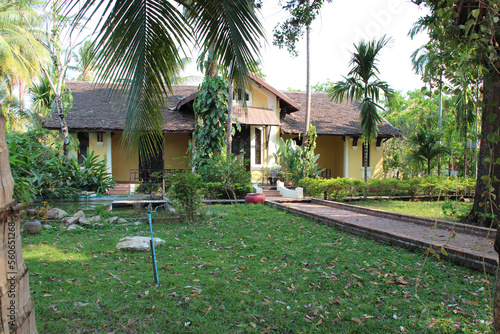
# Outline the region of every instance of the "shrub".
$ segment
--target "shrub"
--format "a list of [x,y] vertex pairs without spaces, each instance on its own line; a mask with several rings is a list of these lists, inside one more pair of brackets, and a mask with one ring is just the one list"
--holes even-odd
[[159,191],[162,185],[158,183],[153,180],[147,180],[149,181],[144,181],[139,184],[135,191],[138,193],[149,194],[154,193]]
[[[375,196],[409,196],[414,197],[418,195],[437,195],[448,196],[452,195],[465,196],[470,196],[475,187],[475,180],[471,179],[440,177],[432,176],[407,180],[389,179],[370,179],[368,186],[370,195]],[[306,178],[299,182],[299,186],[303,187],[307,196],[321,198],[326,195],[327,197],[337,199],[348,196],[352,197],[361,194],[366,186],[363,180],[357,179],[338,178],[334,179]]]
[[169,189],[168,194],[171,201],[175,208],[185,214],[186,221],[190,222],[194,221],[194,216],[202,209],[202,198],[203,198],[201,189],[202,185],[199,175],[193,174],[191,170],[186,170],[181,173],[176,173],[168,177],[171,181],[167,183]]
[[289,139],[285,141],[280,137],[280,145],[277,154],[274,154],[275,158],[289,174],[291,180],[297,185],[301,179],[308,177],[316,177],[324,170],[321,170],[316,162],[319,157],[319,154],[314,155],[314,150],[316,146],[316,129],[314,126],[310,126],[309,131],[309,141],[307,147],[298,146],[293,140]]
[[74,156],[70,162],[73,176],[72,187],[76,188],[83,191],[93,191],[99,194],[103,194],[109,189],[114,187],[116,183],[113,179],[112,175],[108,173],[106,160],[104,159],[99,160],[93,151],[90,151],[87,157],[84,157],[83,161],[80,165]]
[[231,185],[232,190],[227,187],[226,185],[221,182],[206,182],[202,184],[204,197],[208,199],[233,199],[233,197],[240,198],[244,198],[247,193],[251,192],[251,188],[250,184],[242,184],[240,183]]
[[69,161],[62,157],[57,147],[52,144],[44,145],[51,132],[44,130],[36,130],[23,133],[12,132],[7,135],[7,140],[9,147],[11,171],[15,182],[14,193],[14,198],[24,204],[31,203],[36,196],[44,198],[60,198],[77,197],[79,191],[85,190],[103,194],[109,188],[113,187],[115,183],[107,170],[106,161],[98,159],[92,151],[80,166],[74,157]]
[[205,184],[203,185],[207,198],[231,198],[235,196],[237,198],[243,198],[245,194],[251,191],[251,174],[246,168],[244,159],[236,157],[232,154],[228,155],[224,152],[223,152],[206,161],[202,166],[197,169],[197,172],[200,176],[200,180]]

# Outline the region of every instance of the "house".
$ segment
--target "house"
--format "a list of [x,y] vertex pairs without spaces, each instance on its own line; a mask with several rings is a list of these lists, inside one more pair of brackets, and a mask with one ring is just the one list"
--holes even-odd
[[[197,93],[197,87],[185,86],[174,86],[173,91],[162,114],[164,139],[163,153],[154,159],[143,159],[135,152],[128,152],[120,141],[125,125],[122,105],[118,105],[110,96],[110,89],[99,88],[88,82],[71,82],[66,85],[71,89],[73,96],[73,107],[67,114],[66,119],[70,133],[79,143],[78,155],[80,159],[90,150],[107,159],[108,168],[118,183],[137,183],[154,170],[183,168],[183,162],[180,158],[186,156],[194,127],[193,101]],[[242,127],[233,139],[232,152],[238,155],[244,154],[248,161],[253,181],[263,181],[267,170],[277,165],[273,154],[279,149],[280,137],[296,139],[304,128],[305,110],[305,93],[297,92],[280,92],[256,76],[251,75],[252,87],[246,93],[247,110],[236,103],[233,114]],[[325,168],[325,177],[346,177],[363,178],[361,131],[359,124],[360,116],[360,104],[338,104],[331,101],[325,93],[313,93],[311,107],[311,124],[315,126],[318,134],[316,152],[320,154],[318,162],[321,168]],[[385,121],[379,127],[378,138],[369,144],[369,160],[368,171],[370,177],[380,177],[382,169],[382,145],[385,140],[398,135],[397,130]],[[60,130],[58,118],[54,116],[45,120],[44,128]]]

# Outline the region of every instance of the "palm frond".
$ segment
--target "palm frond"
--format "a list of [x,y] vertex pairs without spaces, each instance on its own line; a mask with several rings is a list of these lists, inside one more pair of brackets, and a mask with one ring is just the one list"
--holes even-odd
[[[100,7],[104,7],[106,19],[94,44],[100,56],[96,61],[98,84],[117,88],[114,84],[120,82],[119,89],[114,89],[115,98],[125,102],[126,108],[125,117],[127,119],[122,142],[134,151],[140,146],[149,148],[152,155],[157,147],[156,139],[162,130],[162,122],[161,111],[164,110],[166,99],[172,88],[172,79],[178,76],[178,65],[182,59],[178,47],[186,44],[186,39],[190,36],[188,23],[177,8],[170,1],[154,0],[133,0],[115,1],[109,4],[103,0],[86,0],[77,18],[81,19],[88,13],[94,12]],[[69,2],[70,9],[75,2]]]
[[250,86],[249,71],[249,64],[257,62],[260,51],[262,46],[261,42],[264,38],[264,30],[258,18],[252,1],[214,0],[197,0],[188,8],[191,13],[189,16],[196,35],[202,46],[206,50],[210,47],[214,48],[218,63],[227,69],[233,60],[232,77],[234,84],[242,89]]
[[362,134],[364,140],[369,142],[377,136],[377,125],[382,123],[382,118],[378,112],[378,108],[376,104],[370,99],[364,99],[361,104],[361,118],[360,125],[363,132],[363,136]]
[[363,87],[363,82],[354,77],[350,77],[348,78],[344,77],[345,80],[336,82],[327,92],[330,99],[335,101],[339,103],[343,102],[344,98],[350,102],[361,100]]

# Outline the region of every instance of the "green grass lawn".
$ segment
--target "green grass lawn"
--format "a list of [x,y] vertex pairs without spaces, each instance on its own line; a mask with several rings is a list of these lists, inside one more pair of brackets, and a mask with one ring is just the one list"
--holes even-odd
[[379,244],[267,206],[257,205],[239,205],[239,221],[232,206],[210,206],[211,215],[205,221],[194,224],[174,223],[154,223],[155,235],[167,241],[166,245],[156,248],[161,286],[154,286],[150,253],[115,250],[118,239],[128,236],[149,234],[149,225],[105,225],[100,228],[68,233],[57,229],[44,231],[38,236],[23,234],[23,255],[30,269],[30,287],[35,300],[37,327],[40,333],[331,333],[483,333],[491,331],[491,276],[441,260],[426,257],[420,250],[415,253],[399,248]]
[[468,203],[448,200],[440,201],[403,201],[379,199],[377,200],[357,201],[349,202],[349,204],[355,205],[399,213],[412,215],[434,219],[446,220],[448,221],[459,222],[461,218],[468,214],[471,209],[473,203]]

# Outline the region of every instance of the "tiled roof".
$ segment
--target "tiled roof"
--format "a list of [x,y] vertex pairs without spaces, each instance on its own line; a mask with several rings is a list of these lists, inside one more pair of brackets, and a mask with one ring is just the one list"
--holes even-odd
[[[124,107],[117,104],[108,94],[114,90],[96,87],[93,83],[83,82],[70,82],[66,85],[71,89],[73,96],[73,108],[67,114],[66,120],[70,131],[123,131],[125,123]],[[316,126],[318,135],[344,135],[361,136],[361,131],[359,126],[360,118],[359,104],[338,104],[331,101],[325,93],[312,93],[311,118],[311,123]],[[165,132],[179,132],[188,133],[193,131],[195,120],[189,103],[183,104],[180,110],[174,110],[182,100],[196,92],[198,87],[192,86],[173,86],[173,92],[166,104],[166,109],[163,114]],[[305,92],[288,92],[281,97],[288,99],[287,105],[296,105],[300,110],[285,115],[281,120],[282,124],[281,131],[285,134],[297,134],[302,132],[305,118]],[[393,126],[386,122],[379,126],[379,137],[385,137],[397,136],[398,132]],[[60,129],[59,121],[56,115],[45,119],[44,126],[50,129]]]
[[[338,135],[361,136],[360,121],[360,105],[357,103],[345,103],[339,104],[331,101],[326,93],[311,93],[311,124],[316,126],[317,135]],[[287,96],[296,102],[300,107],[299,111],[286,115],[282,120],[281,132],[284,134],[295,134],[302,133],[304,128],[305,116],[306,94],[303,92],[286,92]],[[383,137],[389,137],[396,136],[400,133],[384,119],[384,123],[378,126],[378,136]]]
[[[124,129],[125,121],[124,109],[123,105],[118,105],[108,94],[114,90],[110,89],[96,87],[95,84],[87,82],[68,82],[67,86],[71,89],[73,97],[73,107],[67,114],[66,121],[70,130],[117,131],[121,131]],[[164,121],[164,131],[169,132],[192,132],[194,128],[194,117],[192,112],[186,111],[178,111],[174,110],[178,102],[198,89],[194,86],[173,86],[173,96],[170,96],[166,104],[166,109],[162,114]],[[60,129],[59,121],[56,115],[45,119],[44,126],[50,129]]]

